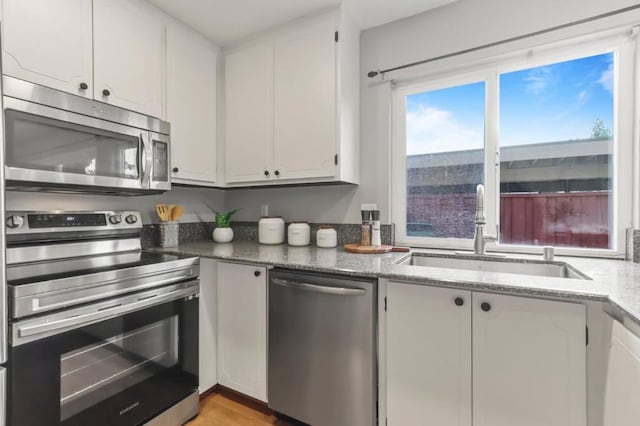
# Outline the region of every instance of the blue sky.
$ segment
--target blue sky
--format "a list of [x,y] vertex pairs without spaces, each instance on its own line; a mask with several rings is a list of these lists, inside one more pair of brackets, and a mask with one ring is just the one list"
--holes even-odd
[[[586,138],[590,136],[593,122],[596,118],[601,118],[607,128],[612,129],[613,117],[613,54],[609,53],[502,74],[500,78],[500,145],[505,146]],[[416,94],[407,97],[407,154],[414,154],[462,150],[482,147],[484,138],[484,103],[485,85],[483,81],[471,84]]]

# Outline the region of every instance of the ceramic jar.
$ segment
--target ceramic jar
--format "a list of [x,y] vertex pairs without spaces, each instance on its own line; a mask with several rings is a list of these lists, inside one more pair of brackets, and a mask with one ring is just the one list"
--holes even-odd
[[285,223],[282,217],[262,217],[259,222],[258,228],[258,240],[260,244],[266,244],[275,245],[284,243],[285,237]]
[[333,248],[337,246],[337,233],[335,229],[330,226],[320,226],[316,234],[316,243],[317,247],[324,248]]
[[292,222],[288,227],[288,244],[291,246],[306,246],[310,244],[310,239],[311,233],[309,224],[306,222]]

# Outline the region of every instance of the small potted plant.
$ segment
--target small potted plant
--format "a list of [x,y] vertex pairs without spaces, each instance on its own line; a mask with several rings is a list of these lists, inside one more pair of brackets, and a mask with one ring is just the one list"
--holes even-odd
[[232,241],[234,236],[233,230],[230,227],[230,220],[233,215],[241,209],[236,209],[226,212],[215,212],[215,217],[216,227],[213,231],[213,241],[220,243],[227,243]]

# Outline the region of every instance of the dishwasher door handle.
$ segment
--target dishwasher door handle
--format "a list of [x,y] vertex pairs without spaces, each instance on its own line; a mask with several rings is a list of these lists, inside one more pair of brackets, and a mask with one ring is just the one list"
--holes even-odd
[[366,295],[367,290],[361,288],[345,287],[333,287],[288,280],[277,278],[272,278],[271,280],[274,284],[286,287],[305,291],[326,294],[351,296]]

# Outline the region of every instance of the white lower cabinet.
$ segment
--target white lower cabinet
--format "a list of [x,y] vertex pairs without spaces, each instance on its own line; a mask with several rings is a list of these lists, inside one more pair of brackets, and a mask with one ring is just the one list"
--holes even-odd
[[218,383],[217,370],[217,260],[202,258],[200,260],[200,285],[199,308],[199,390],[200,394],[210,389]]
[[217,271],[218,285],[218,384],[267,403],[267,271],[265,267],[231,263],[219,262]]
[[471,292],[410,284],[390,283],[387,288],[387,316],[386,320],[387,336],[387,418],[388,426],[403,426],[431,424],[441,426],[469,426],[471,422]]
[[472,312],[473,340],[473,426],[586,426],[586,310],[584,305],[579,304],[492,294],[474,293]]
[[637,426],[640,421],[640,338],[629,331],[619,322],[614,321],[613,326],[609,356],[605,402],[604,426]]
[[472,292],[395,282],[387,282],[386,341],[386,400],[388,426],[437,424],[443,426],[586,426],[586,308],[580,304]]

